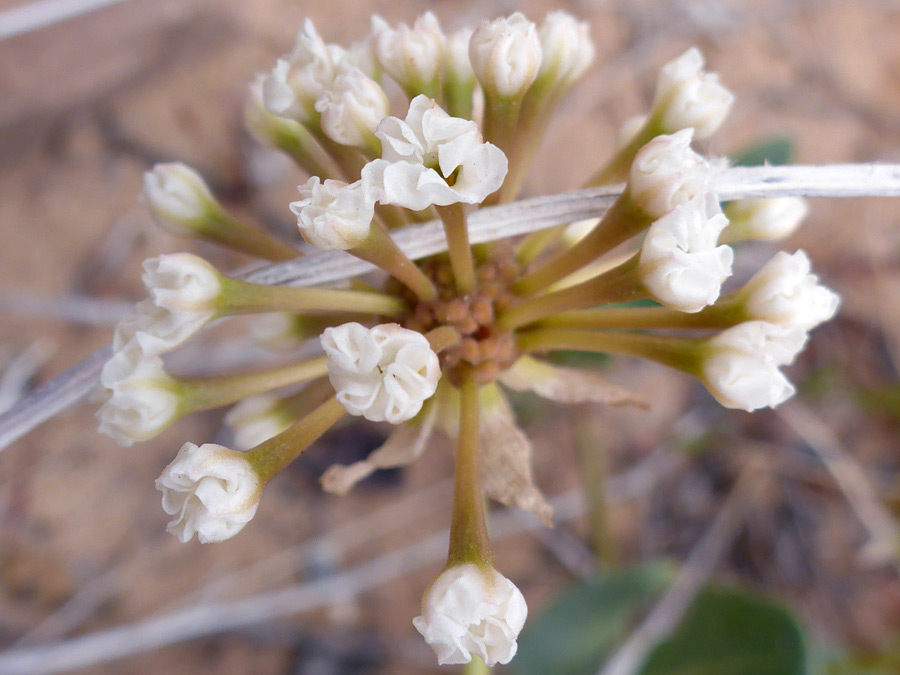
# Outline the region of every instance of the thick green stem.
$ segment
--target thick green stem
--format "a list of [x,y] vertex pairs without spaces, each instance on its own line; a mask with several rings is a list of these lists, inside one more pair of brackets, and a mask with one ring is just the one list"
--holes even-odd
[[368,238],[359,246],[348,251],[357,257],[373,264],[394,277],[413,291],[421,301],[428,302],[434,300],[437,296],[437,290],[433,283],[399,248],[384,228],[377,223],[373,223]]
[[347,413],[334,395],[283,432],[248,451],[246,457],[259,476],[261,484],[266,482],[298,457],[306,450],[323,434],[343,417]]
[[448,558],[448,566],[471,563],[484,567],[493,566],[493,558],[485,520],[484,503],[480,472],[479,423],[479,410],[478,389],[473,371],[469,369],[463,373],[460,389],[460,421],[456,459],[454,497]]
[[466,214],[462,204],[453,204],[448,206],[438,207],[438,212],[442,220],[448,244],[448,252],[457,290],[461,295],[469,292],[475,287],[475,277],[474,264],[471,247],[469,243]]
[[543,352],[559,350],[571,350],[618,354],[648,359],[695,375],[699,373],[705,341],[682,338],[623,332],[606,332],[549,328],[541,328],[517,334],[517,345],[523,352]]
[[722,299],[715,304],[695,313],[687,313],[664,307],[607,307],[578,310],[553,315],[541,321],[539,325],[569,328],[604,329],[632,329],[636,330],[659,329],[686,329],[705,330],[722,329],[734,326],[749,319],[740,304]]
[[634,206],[627,189],[610,208],[596,227],[572,247],[560,253],[514,284],[511,289],[516,293],[525,296],[534,294],[583,267],[639,233],[650,224],[650,220],[641,210]]
[[387,316],[398,316],[408,309],[401,299],[380,293],[339,289],[303,288],[255,284],[223,277],[221,301],[217,308],[219,315],[277,312],[301,313],[308,312],[331,313],[365,313]]
[[181,404],[181,414],[220,407],[234,403],[248,397],[325,376],[328,372],[327,357],[323,356],[314,359],[294,364],[247,373],[204,377],[184,378],[178,379],[182,389]]
[[633,258],[621,266],[585,282],[543,295],[528,299],[499,315],[497,319],[497,325],[507,330],[517,328],[552,316],[562,312],[605,304],[617,303],[646,298],[648,294],[636,273],[637,259]]

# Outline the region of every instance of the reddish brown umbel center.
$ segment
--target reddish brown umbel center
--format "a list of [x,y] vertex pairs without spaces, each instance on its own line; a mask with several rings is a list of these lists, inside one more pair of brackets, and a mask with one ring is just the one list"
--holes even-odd
[[393,279],[389,280],[386,290],[405,299],[413,309],[397,321],[404,327],[424,333],[441,326],[451,326],[463,336],[459,343],[445,350],[439,355],[442,368],[454,385],[460,381],[459,366],[463,364],[473,367],[479,384],[492,383],[502,371],[510,367],[519,355],[515,347],[512,332],[498,328],[494,321],[495,317],[514,303],[516,298],[508,288],[521,275],[510,248],[497,246],[488,259],[476,266],[476,285],[473,291],[462,296],[457,293],[449,260],[442,255],[420,262],[422,270],[438,286],[439,298],[432,302],[422,302],[408,289]]

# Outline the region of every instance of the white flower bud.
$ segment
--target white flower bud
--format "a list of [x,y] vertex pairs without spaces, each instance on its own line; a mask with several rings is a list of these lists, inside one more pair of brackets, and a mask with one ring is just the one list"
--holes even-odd
[[441,372],[438,358],[423,335],[395,324],[383,324],[370,329],[356,323],[349,323],[327,329],[321,335],[321,344],[328,358],[329,378],[337,394],[337,399],[350,414],[364,417],[372,421],[387,421],[395,425],[408,420],[417,414],[425,401],[434,394]]
[[143,264],[144,273],[142,279],[154,302],[157,306],[174,312],[206,317],[207,320],[215,314],[218,300],[222,292],[221,276],[215,268],[201,257],[186,252],[163,255],[145,260]]
[[430,10],[417,18],[412,27],[402,23],[396,28],[392,28],[378,16],[373,16],[372,25],[374,53],[383,70],[408,92],[415,90],[430,90],[439,79],[443,59],[444,35],[436,16]]
[[638,265],[638,273],[644,285],[653,297],[667,306],[686,312],[695,312],[715,302],[719,295],[722,283],[731,273],[733,251],[729,246],[716,246],[719,234],[728,222],[721,210],[715,194],[707,193],[695,197],[686,204],[680,205],[651,225],[642,244]]
[[734,100],[733,94],[720,84],[718,75],[704,70],[704,59],[697,47],[692,47],[679,57],[668,63],[662,69],[658,78],[652,115],[660,124],[663,132],[669,133],[688,128],[693,128],[698,139],[708,138],[717,130],[727,115]]
[[638,151],[630,169],[628,188],[631,200],[653,219],[660,218],[678,205],[687,202],[696,195],[706,190],[711,179],[718,169],[697,153],[692,150],[690,146],[694,133],[692,129],[685,129],[674,134],[657,136]]
[[[489,143],[484,143],[476,122],[450,116],[432,100],[424,96],[417,96],[411,103],[405,120],[388,116],[379,126],[376,134],[382,143],[382,159],[372,161],[363,168],[362,177],[366,193],[381,203],[398,205],[414,210],[421,210],[431,205],[445,206],[456,203],[478,204],[501,186],[507,172],[507,159],[502,150]],[[453,185],[448,184],[446,178],[455,177]]]
[[809,330],[833,317],[840,303],[840,298],[836,293],[819,284],[817,275],[811,273],[811,264],[806,254],[801,250],[791,255],[783,251],[778,252],[741,290],[739,296],[742,300],[746,314],[757,319],[781,325],[787,329]]
[[489,666],[508,663],[516,654],[518,636],[527,618],[527,608],[523,595],[511,581],[492,568],[485,569],[470,563],[448,567],[433,583],[425,593],[422,603],[422,615],[413,619],[413,624],[434,651],[441,665],[469,663],[473,656],[479,656]]
[[469,59],[469,44],[473,32],[472,28],[464,28],[447,36],[444,53],[444,75],[445,79],[458,85],[474,85],[476,78]]
[[726,209],[732,224],[723,232],[723,239],[732,242],[747,240],[763,240],[772,241],[785,239],[795,232],[809,212],[809,205],[805,199],[798,197],[784,197],[780,198],[738,200],[729,203]]
[[787,330],[780,326],[762,321],[748,321],[726,330],[708,341],[703,361],[701,378],[712,395],[725,407],[745,410],[749,412],[764,407],[775,407],[792,396],[795,391],[794,387],[780,371],[778,366],[790,364],[805,345],[807,334],[805,330]]
[[146,357],[135,342],[130,342],[114,353],[101,370],[101,385],[106,391],[102,393],[104,402],[97,414],[99,422],[99,431],[125,446],[154,437],[178,417],[179,399],[176,382],[164,371],[161,359],[157,357]]
[[535,24],[517,11],[508,17],[483,22],[474,32],[469,44],[469,56],[472,67],[484,90],[490,95],[505,98],[516,98],[523,95],[534,81],[541,66],[542,56],[541,44]]
[[298,217],[298,227],[304,239],[312,245],[324,250],[346,250],[360,245],[368,237],[374,214],[374,201],[368,197],[360,181],[348,185],[342,181],[327,179],[322,183],[317,176],[313,176],[303,185],[298,187],[301,199],[290,204],[290,209]]
[[175,517],[166,528],[184,544],[196,534],[201,543],[219,542],[233,537],[252,519],[257,510],[261,487],[258,476],[243,454],[215,444],[196,445],[192,443],[185,443],[174,460],[164,470],[156,482],[156,488],[162,492],[162,507],[166,513]]
[[374,132],[378,125],[390,112],[390,104],[387,96],[381,86],[367,76],[359,69],[353,68],[336,77],[333,86],[315,103],[315,108],[321,115],[321,125],[323,132],[333,140],[341,144],[364,148],[371,147],[375,139]]
[[194,233],[198,227],[202,227],[208,218],[220,211],[220,207],[203,179],[193,168],[179,162],[157,164],[144,174],[141,200],[148,208],[159,226],[175,235],[189,235]]
[[542,52],[542,59],[537,79],[559,84],[563,88],[568,88],[582,76],[594,59],[595,49],[590,36],[589,27],[586,22],[580,22],[564,11],[554,11],[546,16],[538,31]]
[[239,450],[248,450],[266,441],[284,431],[296,420],[282,408],[282,398],[269,394],[262,394],[244,399],[229,410],[224,419],[225,424],[231,429],[234,437],[234,445]]
[[332,84],[336,75],[336,69],[328,47],[318,34],[311,20],[307,19],[302,29],[298,34],[293,52],[289,55],[278,60],[274,68],[265,78],[262,85],[264,105],[272,114],[302,122],[308,122],[313,116],[315,103]]
[[132,340],[136,342],[145,356],[156,356],[173,350],[185,342],[205,325],[215,315],[210,312],[197,313],[174,311],[156,306],[152,300],[146,300],[137,304],[134,311],[120,321],[115,330],[113,344],[114,350],[119,350]]

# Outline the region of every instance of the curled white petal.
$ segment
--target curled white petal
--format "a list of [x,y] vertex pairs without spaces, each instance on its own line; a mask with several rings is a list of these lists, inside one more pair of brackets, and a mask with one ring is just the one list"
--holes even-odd
[[141,198],[159,225],[174,234],[181,235],[191,234],[218,206],[208,186],[199,173],[185,164],[178,162],[157,164],[143,175],[143,187]]
[[775,407],[792,396],[796,390],[780,370],[779,366],[790,364],[805,345],[807,334],[804,330],[788,330],[781,326],[762,321],[748,321],[726,330],[709,340],[702,366],[702,379],[710,392],[723,406],[750,411],[765,407]]
[[379,17],[373,17],[373,49],[378,62],[386,73],[402,86],[406,88],[414,88],[426,86],[439,78],[443,57],[444,35],[436,16],[430,11],[418,17],[411,27],[405,24],[393,28]]
[[332,87],[325,91],[314,107],[321,115],[321,125],[323,132],[336,142],[346,145],[365,148],[371,145],[377,125],[391,112],[388,98],[381,86],[357,68],[352,68],[336,77]]
[[697,47],[692,47],[679,57],[664,66],[659,74],[653,108],[653,114],[658,117],[663,130],[668,133],[692,127],[698,139],[708,138],[717,130],[727,115],[734,100],[733,94],[720,83],[717,74],[704,71],[704,59]]
[[135,342],[130,342],[114,353],[101,372],[102,397],[104,402],[97,414],[99,422],[99,431],[125,446],[154,437],[178,417],[179,396],[176,391],[174,380],[165,372],[160,357],[146,357]]
[[507,17],[483,22],[474,32],[469,44],[469,56],[472,67],[485,92],[504,98],[522,96],[535,80],[541,65],[541,45],[536,25],[518,11]]
[[267,110],[275,115],[305,122],[311,118],[315,103],[333,83],[337,71],[329,49],[317,32],[311,20],[307,19],[298,35],[292,53],[278,60],[274,68],[264,79],[262,85],[263,102]]
[[337,393],[337,399],[350,414],[364,417],[372,421],[387,421],[396,425],[417,415],[425,400],[434,395],[441,373],[438,358],[423,335],[395,324],[383,324],[370,329],[357,323],[348,323],[324,330],[321,339],[322,346],[328,358],[329,378]]
[[723,237],[729,241],[754,240],[764,240],[773,241],[785,239],[794,233],[809,213],[809,205],[805,199],[798,197],[784,197],[780,198],[740,200],[730,202],[727,207],[732,224],[723,232]]
[[678,205],[686,202],[698,194],[706,190],[712,178],[718,170],[690,147],[694,132],[689,128],[670,135],[658,136],[642,147],[635,157],[630,170],[628,187],[631,199],[651,218],[660,218]]
[[[443,206],[455,203],[478,204],[501,186],[508,168],[505,154],[493,144],[483,142],[477,123],[452,117],[426,96],[418,96],[411,101],[406,118],[386,117],[375,132],[382,143],[382,158],[369,163],[363,168],[362,179],[367,194],[382,203],[393,204],[420,211],[432,204]],[[453,177],[452,185],[446,180]]]
[[349,185],[341,181],[327,179],[322,183],[317,176],[313,176],[303,185],[298,187],[301,199],[290,204],[291,211],[297,216],[299,229],[304,238],[312,245],[324,250],[346,250],[361,244],[369,234],[372,220],[374,216],[374,200],[367,195],[362,182],[358,181]]
[[840,303],[839,295],[819,284],[818,277],[811,273],[811,264],[805,252],[799,250],[792,255],[780,250],[740,291],[746,313],[753,318],[783,325],[786,328],[809,330],[833,317]]
[[668,306],[686,312],[695,312],[715,302],[719,295],[722,283],[731,273],[734,252],[727,245],[717,246],[717,239],[727,221],[714,194],[708,193],[695,197],[686,204],[680,205],[651,225],[643,242],[638,263],[638,272],[644,285],[655,299]]
[[261,487],[257,474],[242,454],[219,445],[185,443],[174,460],[163,471],[155,485],[162,493],[162,507],[166,513],[175,517],[166,528],[183,543],[189,541],[195,533],[201,543],[219,542],[234,536],[252,519],[257,510]]
[[548,14],[540,26],[538,33],[542,51],[542,59],[538,75],[539,79],[551,79],[565,88],[569,87],[582,76],[594,59],[595,49],[589,33],[589,25],[585,22],[580,22],[566,12],[557,10]]
[[144,273],[142,279],[154,302],[158,306],[173,311],[189,313],[206,314],[215,311],[217,301],[222,291],[221,276],[213,266],[198,256],[186,253],[163,255],[145,260],[143,264]]
[[489,666],[508,663],[517,651],[517,638],[527,618],[527,606],[519,589],[508,579],[492,568],[481,568],[473,564],[462,564],[447,568],[433,583],[423,597],[422,614],[413,620],[414,625],[435,652],[441,665],[468,663],[476,654]]

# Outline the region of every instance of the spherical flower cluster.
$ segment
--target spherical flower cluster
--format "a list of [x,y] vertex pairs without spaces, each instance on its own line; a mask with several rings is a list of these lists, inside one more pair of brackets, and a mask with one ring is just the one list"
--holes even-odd
[[235,536],[256,514],[261,486],[259,479],[253,468],[242,454],[219,445],[185,443],[173,461],[164,470],[156,482],[157,489],[161,491],[163,511],[175,517],[168,525],[168,530],[184,543],[190,540],[195,534],[201,543],[219,542]]
[[524,625],[527,614],[527,606],[521,592],[511,581],[492,568],[485,568],[469,563],[449,567],[437,578],[426,592],[422,602],[422,614],[413,620],[414,625],[435,652],[441,665],[468,663],[474,655],[480,657],[488,667],[507,663],[516,655],[518,635]]
[[321,339],[322,347],[329,358],[328,367],[330,380],[336,391],[338,400],[350,414],[364,417],[372,421],[387,421],[396,425],[417,415],[425,400],[434,395],[441,372],[437,356],[431,349],[427,339],[420,333],[403,328],[396,324],[383,324],[370,329],[358,323],[348,323],[324,330]]

